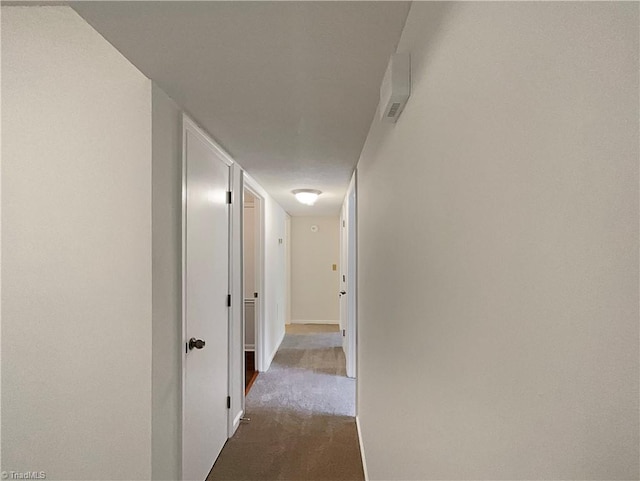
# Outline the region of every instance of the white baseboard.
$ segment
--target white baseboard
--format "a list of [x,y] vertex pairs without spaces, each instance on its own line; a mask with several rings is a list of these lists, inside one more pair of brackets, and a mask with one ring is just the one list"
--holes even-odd
[[360,424],[358,415],[356,417],[356,423],[358,438],[360,449],[362,463],[365,481],[369,481],[369,477],[368,474],[366,461],[364,447],[362,437]]
[[279,340],[276,344],[275,348],[272,352],[267,359],[264,360],[263,370],[266,371],[268,370],[281,344],[284,339],[285,333],[284,329]]
[[291,320],[291,324],[338,324],[339,326],[340,321],[338,320]]

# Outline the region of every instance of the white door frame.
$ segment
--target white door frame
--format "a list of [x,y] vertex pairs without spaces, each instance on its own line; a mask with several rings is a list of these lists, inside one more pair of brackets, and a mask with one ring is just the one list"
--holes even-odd
[[229,395],[231,399],[228,420],[228,438],[232,437],[239,426],[240,420],[244,413],[244,304],[243,243],[243,169],[235,162],[232,169],[231,187],[232,197],[231,213],[230,270],[230,289],[231,299],[229,337]]
[[[179,347],[181,351],[181,387],[182,399],[180,440],[181,438],[181,475],[183,479],[185,454],[183,444],[185,420],[185,399],[186,355],[184,346],[186,342],[186,263],[187,257],[186,247],[187,221],[186,217],[187,181],[186,159],[187,151],[186,138],[187,130],[203,140],[219,157],[224,163],[230,167],[229,183],[228,190],[231,191],[231,185],[232,181],[231,168],[234,163],[233,159],[201,128],[187,115],[183,113],[182,132],[182,195],[181,218],[182,229],[181,236],[181,291],[181,316],[182,342]],[[229,214],[229,258],[233,248],[232,227],[232,216]],[[231,290],[231,276],[232,272],[231,262],[229,262],[228,289]],[[227,323],[231,326],[232,310],[229,307]],[[229,336],[228,345],[231,346],[231,328],[228,329]],[[227,370],[230,363],[229,354],[227,360]],[[215,459],[212,459],[210,464],[214,465]],[[229,396],[229,384],[226,391]],[[228,375],[228,384],[231,381]],[[226,415],[229,417],[229,410]],[[228,437],[228,430],[226,436]]]
[[346,312],[347,316],[345,341],[346,369],[348,376],[357,378],[357,266],[357,205],[356,172],[354,172],[345,197],[344,208],[344,214],[346,217],[346,245],[345,247],[347,264],[344,269],[346,273]]
[[[265,198],[254,179],[244,172],[244,188],[252,194],[255,198],[254,216],[255,224],[255,250],[254,254],[255,272],[255,288],[258,293],[258,298],[256,299],[255,318],[255,356],[256,370],[259,372],[264,372],[265,360],[266,353],[265,344],[266,333],[265,332],[265,275]],[[244,337],[242,340],[242,348],[244,353]],[[244,331],[244,317],[243,319],[243,333]],[[244,398],[243,400],[243,411],[244,409]]]

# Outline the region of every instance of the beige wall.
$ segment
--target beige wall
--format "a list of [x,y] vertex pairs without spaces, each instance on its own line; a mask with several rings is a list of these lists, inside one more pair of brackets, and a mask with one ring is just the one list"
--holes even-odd
[[[339,217],[291,217],[291,316],[292,322],[313,322],[321,321],[339,323]],[[312,233],[311,226],[317,226],[317,231]],[[332,270],[333,263],[337,265],[337,271]]]
[[288,215],[282,208],[262,187],[258,182],[245,172],[244,184],[263,199],[261,208],[264,208],[264,223],[261,227],[264,238],[264,292],[259,292],[260,298],[258,308],[263,310],[263,328],[262,332],[264,349],[261,355],[262,370],[267,371],[285,335],[285,322],[287,306],[286,279],[286,226]]
[[373,122],[358,168],[359,363],[358,410],[370,480],[483,479],[638,479],[639,426],[638,197],[638,3],[469,2],[463,3],[413,2],[397,51],[412,53],[413,92],[397,125]]
[[[245,203],[244,208],[243,235],[243,254],[244,276],[244,298],[253,298],[254,294],[256,290],[255,279],[256,268],[255,263],[255,208],[253,203],[249,204]],[[247,194],[245,194],[245,199],[247,198]]]
[[153,307],[152,351],[152,475],[155,480],[179,479],[181,474],[182,388],[182,349],[176,349],[182,342],[182,313],[181,309],[182,287],[182,232],[181,228],[182,190],[182,113],[178,107],[156,84],[152,86],[152,149],[153,153],[152,174],[153,187],[152,191]]
[[151,83],[69,7],[2,7],[2,20],[2,458],[2,471],[45,471],[47,479],[147,479],[151,478],[152,320],[152,136]]
[[265,292],[261,303],[265,311],[264,333],[265,339],[264,345],[266,358],[264,360],[263,369],[267,370],[284,337],[285,331],[286,303],[286,247],[285,243],[286,235],[286,220],[288,216],[279,204],[264,192],[262,192],[264,197],[263,206],[265,210]]

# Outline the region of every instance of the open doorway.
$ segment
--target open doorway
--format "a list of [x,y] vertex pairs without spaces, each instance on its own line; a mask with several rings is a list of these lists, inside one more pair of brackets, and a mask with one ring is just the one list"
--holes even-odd
[[258,375],[257,350],[257,322],[259,318],[259,299],[258,278],[260,253],[259,252],[260,228],[260,198],[245,187],[243,193],[243,267],[244,287],[243,291],[244,301],[244,379],[245,395],[249,392]]
[[246,396],[258,375],[256,367],[256,303],[258,296],[255,279],[256,279],[256,217],[255,212],[256,198],[246,187],[244,191],[243,222],[243,239],[244,299],[244,371],[245,375],[244,390]]

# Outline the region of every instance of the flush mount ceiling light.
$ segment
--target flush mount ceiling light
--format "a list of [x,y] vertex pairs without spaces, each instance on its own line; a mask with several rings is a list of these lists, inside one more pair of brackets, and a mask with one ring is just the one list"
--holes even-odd
[[314,205],[318,197],[322,192],[318,190],[310,189],[297,189],[292,191],[296,198],[299,202],[308,205]]

